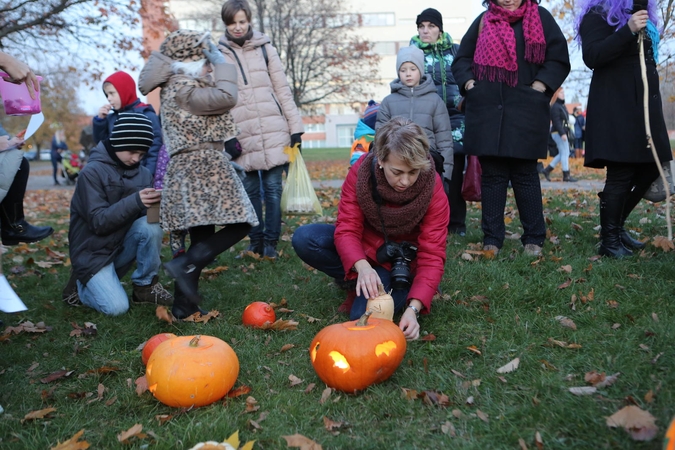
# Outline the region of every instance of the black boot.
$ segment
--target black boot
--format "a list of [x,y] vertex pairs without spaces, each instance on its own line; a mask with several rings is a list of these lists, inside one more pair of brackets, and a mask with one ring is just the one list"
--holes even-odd
[[608,256],[616,258],[621,258],[631,256],[634,254],[623,245],[620,237],[621,231],[621,218],[625,200],[624,196],[605,192],[601,192],[597,194],[600,198],[601,243],[599,253],[602,256]]
[[3,245],[18,245],[20,242],[29,243],[37,242],[51,235],[55,230],[49,226],[40,227],[32,225],[25,221],[23,213],[23,203],[10,203],[8,206],[4,200],[0,205],[0,215],[1,229],[0,234]]
[[[249,245],[244,252],[244,253],[249,252],[251,252],[258,256],[262,256],[264,251],[264,248],[263,241],[254,241],[252,240]],[[235,256],[235,259],[241,259],[243,256],[243,254],[238,254],[240,255]]]
[[277,243],[277,241],[265,241],[264,243],[264,247],[263,256],[266,258],[275,259],[278,257],[278,253],[276,249]]
[[570,172],[571,171],[563,171],[563,182],[577,182],[578,180],[574,178],[571,177]]
[[551,181],[550,177],[550,173],[555,169],[553,167],[549,165],[544,169],[542,173],[547,181]]
[[636,186],[625,199],[620,225],[621,225],[620,237],[623,244],[626,248],[639,250],[645,248],[645,243],[639,241],[633,238],[624,227],[625,222],[632,211],[642,199],[644,192],[638,191]]
[[177,284],[174,284],[173,304],[171,309],[173,316],[177,319],[182,320],[198,312],[204,315],[209,313],[203,310],[196,304],[190,302],[178,286]]

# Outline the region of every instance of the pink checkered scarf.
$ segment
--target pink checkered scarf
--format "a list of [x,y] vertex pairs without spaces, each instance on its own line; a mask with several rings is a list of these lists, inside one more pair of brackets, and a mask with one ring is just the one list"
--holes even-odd
[[478,38],[474,55],[473,66],[473,71],[477,80],[487,79],[493,82],[504,82],[510,86],[516,86],[518,79],[518,70],[515,34],[510,24],[522,19],[525,43],[525,60],[531,63],[540,64],[544,62],[546,50],[546,43],[540,16],[538,12],[538,6],[530,0],[523,0],[522,5],[516,11],[510,11],[491,2],[482,20],[483,26]]

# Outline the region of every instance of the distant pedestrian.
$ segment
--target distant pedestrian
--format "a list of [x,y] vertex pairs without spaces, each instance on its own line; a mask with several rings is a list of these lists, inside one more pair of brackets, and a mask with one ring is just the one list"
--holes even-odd
[[523,230],[521,241],[526,254],[534,256],[540,255],[546,236],[540,181],[537,171],[537,159],[545,158],[549,133],[550,113],[549,99],[562,84],[570,70],[567,41],[552,15],[535,0],[483,0],[487,10],[473,22],[463,39],[452,66],[452,71],[465,99],[466,131],[464,135],[464,149],[469,154],[479,156],[482,169],[482,206],[483,250],[499,252],[505,239],[504,211],[509,181],[512,185]]
[[55,133],[52,139],[51,144],[50,157],[51,155],[51,162],[53,170],[53,177],[55,185],[60,185],[58,178],[58,174],[64,175],[63,170],[59,165],[62,161],[62,152],[68,150],[67,142],[66,144],[65,139],[65,135],[63,130],[59,128]]
[[574,143],[575,153],[575,157],[579,158],[583,156],[584,146],[584,138],[586,123],[586,119],[580,107],[575,107],[573,111],[573,116],[575,117],[574,130],[574,134],[575,138]]
[[554,96],[555,100],[551,106],[551,136],[557,147],[558,153],[551,162],[548,167],[545,168],[543,173],[547,181],[551,181],[550,174],[558,163],[561,163],[563,174],[563,182],[576,182],[577,180],[571,177],[569,165],[570,147],[571,143],[569,138],[571,129],[569,123],[569,116],[565,104],[565,97],[563,88],[559,88]]
[[[650,0],[634,10],[632,0],[583,0],[578,8],[579,13],[575,26],[582,49],[584,62],[593,72],[588,98],[585,155],[584,166],[607,169],[604,190],[598,194],[600,201],[601,242],[599,255],[620,258],[633,255],[632,249],[642,249],[645,244],[631,237],[624,227],[626,219],[658,176],[658,171],[647,137],[648,133],[652,137],[659,160],[664,163],[672,159],[671,149],[663,114],[657,67],[659,36],[656,0]],[[642,99],[644,93],[637,36],[643,32],[649,94],[648,108],[651,130],[645,130],[645,113]]]

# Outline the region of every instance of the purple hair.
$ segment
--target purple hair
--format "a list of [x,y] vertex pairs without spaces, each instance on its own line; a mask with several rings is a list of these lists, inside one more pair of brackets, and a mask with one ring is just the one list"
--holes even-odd
[[[580,0],[579,5],[578,14],[576,15],[574,27],[576,34],[575,40],[580,43],[579,30],[582,21],[584,17],[591,9],[596,8],[600,10],[602,15],[610,26],[614,26],[617,30],[626,24],[630,18],[633,7],[634,0]],[[655,0],[648,0],[648,9],[649,18],[654,25],[658,28],[657,4]]]

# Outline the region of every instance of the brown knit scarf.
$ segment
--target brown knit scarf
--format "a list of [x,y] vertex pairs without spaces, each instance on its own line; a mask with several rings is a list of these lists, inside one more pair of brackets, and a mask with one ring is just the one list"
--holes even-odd
[[431,201],[434,189],[435,179],[435,172],[432,168],[421,172],[415,183],[403,192],[398,192],[389,185],[382,170],[376,168],[375,172],[377,191],[382,198],[383,202],[378,211],[378,206],[375,202],[370,181],[371,177],[374,154],[370,153],[365,158],[358,170],[357,176],[356,191],[359,204],[369,225],[379,231],[382,230],[382,221],[384,222],[384,226],[387,237],[408,234],[419,224],[426,213]]

